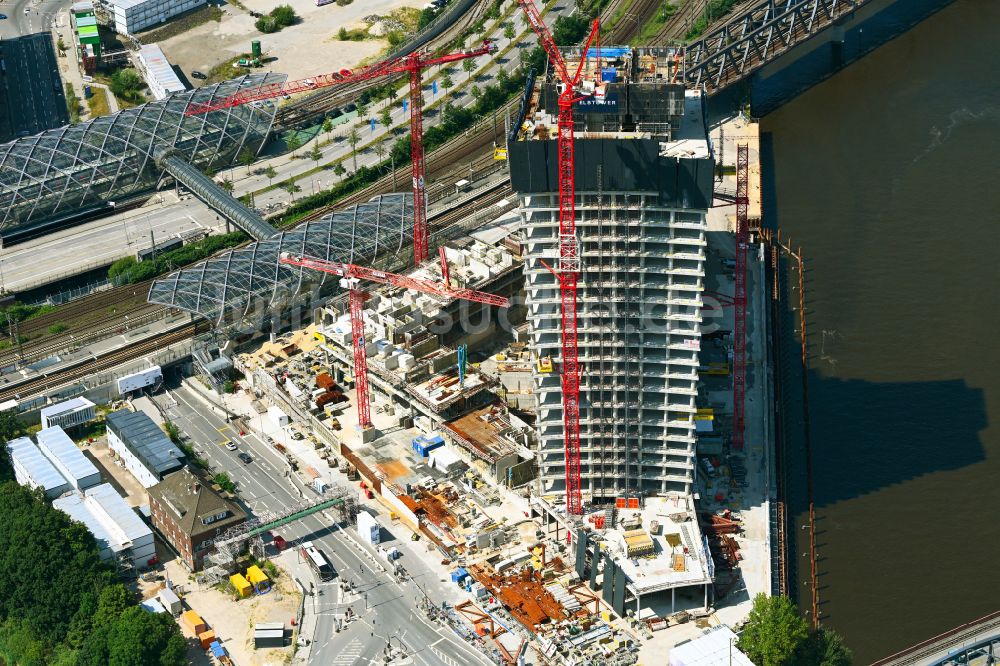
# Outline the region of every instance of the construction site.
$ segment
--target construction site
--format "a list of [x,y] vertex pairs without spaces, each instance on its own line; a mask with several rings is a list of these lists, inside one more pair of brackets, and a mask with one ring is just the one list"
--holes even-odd
[[[527,648],[550,660],[600,657],[610,663],[629,663],[698,634],[705,627],[742,621],[756,592],[771,593],[781,585],[779,553],[772,538],[775,486],[768,420],[758,412],[769,400],[766,368],[765,307],[757,302],[748,314],[747,295],[765,289],[764,254],[749,242],[751,212],[759,220],[759,189],[750,188],[749,142],[756,148],[755,125],[739,118],[709,137],[700,96],[673,82],[678,55],[670,49],[621,49],[602,48],[600,65],[590,54],[568,51],[567,67],[579,71],[593,98],[578,125],[572,247],[565,246],[567,224],[555,166],[558,106],[555,70],[529,90],[509,142],[512,158],[532,167],[510,175],[519,199],[517,222],[502,214],[484,229],[439,248],[438,255],[401,274],[283,252],[279,260],[306,282],[334,275],[346,291],[314,310],[314,322],[231,358],[253,405],[241,422],[260,431],[308,482],[324,486],[345,481],[357,487],[360,503],[379,507],[442,558],[437,565],[468,596],[448,611],[427,607],[427,612],[488,643],[510,664]],[[728,141],[733,174],[719,177],[714,162]],[[757,366],[747,388],[748,347]]]

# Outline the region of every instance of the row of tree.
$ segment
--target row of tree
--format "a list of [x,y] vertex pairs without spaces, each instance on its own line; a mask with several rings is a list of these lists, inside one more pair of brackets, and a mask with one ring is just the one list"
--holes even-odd
[[[186,643],[173,619],[165,614],[148,613],[137,605],[137,597],[118,581],[114,572],[100,560],[97,544],[85,526],[53,507],[40,491],[32,491],[13,482],[6,454],[0,456],[0,515],[5,516],[0,531],[0,663],[23,666],[180,666],[185,663]],[[13,414],[0,412],[0,442],[25,434],[25,426]]]

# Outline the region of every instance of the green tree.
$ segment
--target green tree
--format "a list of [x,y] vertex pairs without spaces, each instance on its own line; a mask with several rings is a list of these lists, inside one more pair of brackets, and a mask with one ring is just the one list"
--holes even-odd
[[110,265],[108,272],[108,280],[115,284],[119,278],[127,278],[134,268],[137,266],[138,262],[133,256],[128,256],[115,261]]
[[418,31],[422,30],[429,25],[434,19],[436,15],[436,10],[430,6],[421,11],[418,19],[417,28]]
[[115,584],[105,587],[100,593],[97,600],[97,606],[91,622],[93,629],[112,626],[122,613],[131,606],[135,605],[135,599],[131,592],[121,584]]
[[13,411],[4,411],[0,413],[0,441],[6,442],[12,439],[22,436],[26,433],[26,424],[18,418]]
[[380,121],[383,126],[388,129],[392,126],[391,107],[387,106],[381,110],[380,115]]
[[[453,87],[454,83],[451,75],[452,73],[452,68],[446,68],[440,78],[440,82],[441,86],[445,89],[445,95],[447,95],[449,89]],[[499,71],[503,71],[502,69]]]
[[835,632],[825,627],[821,627],[811,634],[797,662],[803,666],[851,666],[853,657],[850,649],[846,647],[841,636]]
[[301,191],[301,187],[295,183],[290,181],[283,184],[282,189],[289,193],[293,202],[295,198],[294,194]]
[[503,34],[505,38],[509,40],[513,40],[516,35],[516,31],[513,22],[506,22],[504,26]]
[[107,634],[108,666],[183,666],[186,662],[186,645],[173,619],[166,614],[147,612],[137,606],[133,606],[122,613],[120,617]]
[[133,68],[123,68],[113,73],[109,87],[115,96],[121,99],[134,103],[141,102],[143,98],[140,91],[146,86],[141,76]]
[[739,640],[738,646],[755,665],[762,666],[782,666],[793,663],[793,659],[805,646],[809,636],[809,631],[805,620],[800,616],[796,607],[787,597],[781,596],[769,597],[761,593],[756,596],[745,626]]
[[263,33],[268,34],[274,33],[281,30],[282,26],[278,24],[274,17],[266,15],[257,19],[254,25],[257,30]]
[[338,32],[338,39],[341,41],[349,41],[349,34],[346,27],[342,26]]
[[269,182],[269,187],[272,183],[273,179],[277,174],[277,170],[270,164],[265,167],[263,171],[263,175],[268,178]]
[[470,94],[478,101],[482,95],[482,90],[475,84],[470,87]]
[[293,8],[289,5],[285,4],[286,5],[280,5],[271,10],[269,14],[274,20],[279,27],[279,29],[285,27],[293,25],[297,20],[297,16]]
[[165,421],[163,427],[165,432],[173,443],[178,444],[181,442],[182,438],[180,429],[177,424],[171,421]]
[[228,193],[232,194],[235,186],[233,182],[228,179],[224,179],[219,185]]
[[332,132],[333,126],[332,120],[328,117],[325,117],[321,126],[321,131],[329,135]]
[[472,73],[476,71],[477,67],[476,63],[474,58],[468,58],[462,61],[462,66],[463,70],[467,73],[467,80],[471,77]]
[[346,171],[341,162],[337,162],[333,169],[335,175],[339,177],[345,175]]
[[238,159],[240,163],[248,168],[248,176],[249,174],[249,169],[256,160],[256,153],[251,149],[246,147],[238,154]]
[[313,160],[317,168],[319,167],[319,161],[323,158],[323,154],[321,150],[318,145],[314,144],[309,154],[309,158]]
[[287,139],[286,144],[287,148],[291,151],[293,157],[296,150],[302,146],[302,142],[297,133],[296,133]]
[[100,560],[94,538],[82,523],[72,521],[69,516],[51,507],[38,492],[34,492],[14,483],[0,484],[0,515],[4,515],[4,529],[0,530],[0,587],[0,618],[20,618],[42,639],[60,642],[66,635],[74,615],[79,608],[81,595],[110,584],[113,574]]
[[378,157],[380,162],[382,161],[387,151],[384,138],[380,138],[380,139],[373,143],[373,149]]
[[231,492],[235,492],[236,488],[236,485],[226,473],[218,473],[213,477],[213,481],[221,487],[224,491]]
[[360,140],[360,136],[357,127],[352,127],[347,137],[352,149],[352,153],[354,168],[355,173],[358,169],[357,160],[357,146]]

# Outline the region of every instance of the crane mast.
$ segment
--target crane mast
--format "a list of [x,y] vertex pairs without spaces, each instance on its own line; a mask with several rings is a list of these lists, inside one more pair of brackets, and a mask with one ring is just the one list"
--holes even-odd
[[746,354],[746,309],[747,305],[746,286],[747,272],[748,222],[748,167],[749,161],[747,144],[739,144],[737,148],[736,232],[736,240],[734,308],[733,382],[734,416],[732,436],[732,446],[734,450],[742,451],[744,447],[745,412]]
[[517,0],[563,85],[559,96],[558,135],[557,139],[559,203],[559,257],[558,272],[554,271],[560,286],[563,367],[562,374],[566,500],[567,512],[572,515],[582,514],[579,405],[580,383],[576,306],[577,300],[577,287],[581,266],[578,241],[575,226],[575,181],[573,104],[582,98],[577,91],[589,49],[599,31],[599,20],[595,19],[575,74],[571,77],[558,46],[532,0]]
[[232,95],[206,103],[190,103],[185,111],[185,115],[195,115],[292,94],[401,74],[407,74],[409,80],[413,210],[413,238],[414,264],[419,265],[427,258],[429,250],[429,233],[426,212],[426,199],[423,143],[422,138],[422,70],[427,67],[455,62],[497,52],[497,46],[489,40],[485,40],[479,48],[435,56],[419,53],[413,53],[370,65],[356,70],[347,69],[285,83],[270,84],[238,92]]

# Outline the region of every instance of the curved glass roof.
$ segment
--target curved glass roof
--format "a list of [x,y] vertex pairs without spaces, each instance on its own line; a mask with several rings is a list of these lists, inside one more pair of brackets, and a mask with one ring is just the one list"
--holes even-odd
[[31,226],[153,189],[163,174],[151,156],[155,147],[170,147],[183,160],[201,169],[230,166],[245,146],[257,153],[270,130],[276,106],[269,102],[260,102],[192,116],[184,115],[189,103],[207,103],[245,89],[284,81],[285,75],[256,73],[190,91],[176,93],[166,98],[78,124],[55,129],[0,145],[0,230]]
[[248,319],[254,321],[269,312],[280,310],[308,284],[318,289],[338,287],[339,277],[279,263],[282,252],[340,262],[383,266],[408,260],[412,252],[412,194],[394,193],[374,197],[368,202],[306,222],[295,228],[222,254],[154,281],[149,292],[149,302],[186,310],[210,320],[218,327]]

